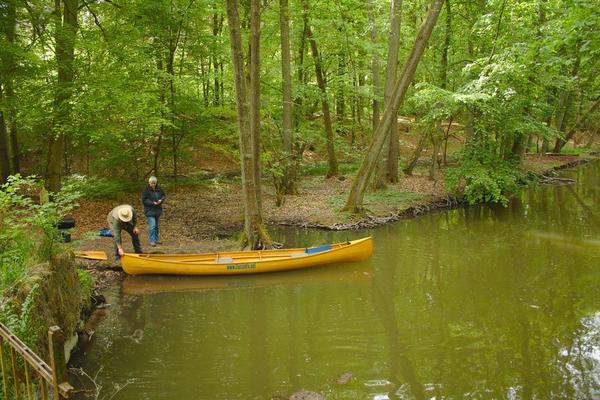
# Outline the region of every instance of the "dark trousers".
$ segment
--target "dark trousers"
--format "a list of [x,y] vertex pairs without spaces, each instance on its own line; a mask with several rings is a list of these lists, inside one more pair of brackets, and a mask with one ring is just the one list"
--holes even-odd
[[[128,232],[131,237],[135,253],[143,253],[140,242],[139,235],[135,234],[133,231],[134,228],[132,224],[128,223],[126,224],[121,224],[121,228],[127,232]],[[121,257],[118,253],[118,248],[116,242],[115,244],[115,255],[118,260]]]

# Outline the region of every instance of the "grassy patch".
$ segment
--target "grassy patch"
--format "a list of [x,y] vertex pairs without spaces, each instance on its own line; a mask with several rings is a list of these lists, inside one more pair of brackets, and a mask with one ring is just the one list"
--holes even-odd
[[578,156],[585,153],[589,151],[590,150],[582,147],[574,147],[566,146],[561,149],[561,154],[576,155]]
[[[381,206],[397,209],[405,209],[424,199],[424,195],[418,193],[391,188],[367,193],[364,198],[364,207],[371,209],[375,209]],[[336,195],[329,197],[328,202],[329,206],[335,210],[339,217],[345,220],[351,219],[351,214],[341,210],[345,205],[347,199],[347,195]]]
[[[302,175],[315,176],[326,175],[328,170],[328,165],[326,162],[322,162],[303,166],[301,171]],[[338,163],[338,170],[340,174],[354,174],[358,169],[360,165],[357,163]]]
[[399,208],[407,208],[425,197],[421,194],[409,191],[398,190],[391,188],[368,193],[365,196],[365,206],[379,204],[390,205]]

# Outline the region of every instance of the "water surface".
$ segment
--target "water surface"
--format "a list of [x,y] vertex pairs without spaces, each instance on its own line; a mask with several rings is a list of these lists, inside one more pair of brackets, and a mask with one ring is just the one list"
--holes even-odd
[[371,259],[362,263],[333,265],[312,270],[270,274],[242,278],[128,277],[120,287],[111,288],[105,294],[111,306],[96,332],[81,367],[102,386],[101,395],[118,399],[260,399],[283,398],[301,389],[322,393],[327,399],[430,399],[434,398],[579,399],[600,398],[600,164],[596,163],[562,173],[577,182],[573,185],[535,187],[518,194],[508,206],[475,206],[440,212],[362,232],[330,232],[307,230],[278,231],[276,239],[294,247],[332,242],[374,235],[375,250]]

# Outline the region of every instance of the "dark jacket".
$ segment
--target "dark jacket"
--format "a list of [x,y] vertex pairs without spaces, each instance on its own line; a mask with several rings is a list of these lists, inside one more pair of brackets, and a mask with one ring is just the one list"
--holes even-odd
[[[162,189],[157,185],[154,190],[149,184],[144,190],[142,194],[141,198],[144,208],[144,215],[148,217],[156,217],[162,215],[162,205],[166,197]],[[158,200],[162,200],[160,204],[157,205],[153,203]]]

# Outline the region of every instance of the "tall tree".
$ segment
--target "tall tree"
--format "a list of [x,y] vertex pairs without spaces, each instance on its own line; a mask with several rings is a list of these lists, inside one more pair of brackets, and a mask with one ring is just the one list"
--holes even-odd
[[279,0],[280,11],[279,9],[282,61],[282,121],[283,147],[285,160],[284,164],[283,181],[283,194],[292,194],[296,193],[295,179],[296,175],[294,159],[295,157],[293,149],[293,112],[291,62],[291,55],[289,33],[289,13],[288,0]]
[[77,18],[78,12],[78,0],[55,0],[55,25],[56,45],[55,49],[58,74],[55,91],[54,112],[52,130],[50,134],[47,161],[46,184],[48,190],[55,192],[59,190],[62,170],[66,132],[70,123],[71,109],[70,101],[72,96],[74,77],[75,41],[78,24]]
[[412,81],[414,74],[423,54],[428,40],[434,28],[444,0],[433,0],[429,8],[426,19],[420,29],[418,33],[410,54],[404,65],[400,78],[394,88],[394,95],[389,105],[387,105],[381,121],[374,134],[366,155],[355,178],[348,198],[345,206],[345,210],[355,213],[362,211],[363,198],[371,177],[377,164],[378,158],[384,143],[387,138],[391,121],[396,114]]
[[3,55],[2,70],[0,84],[4,90],[4,99],[6,102],[6,112],[4,117],[6,140],[6,148],[10,173],[13,174],[20,172],[19,148],[17,134],[16,110],[15,105],[17,101],[14,88],[14,78],[17,72],[17,68],[14,53],[16,49],[17,0],[7,0],[6,3],[4,20],[2,24],[7,41],[8,47]]
[[[4,183],[10,174],[10,169],[9,162],[7,132],[5,120],[4,116],[4,112],[0,111],[0,183]],[[2,89],[0,86],[0,101],[2,101]]]
[[373,95],[372,112],[372,130],[375,131],[379,122],[380,116],[380,102],[379,98],[381,90],[380,65],[380,58],[377,49],[377,35],[378,37],[377,25],[375,19],[375,13],[373,0],[368,0],[367,2],[369,23],[371,25],[370,34],[371,39],[374,50],[373,51],[371,68],[372,66]]
[[[335,145],[333,129],[331,119],[329,103],[327,93],[326,83],[322,60],[310,25],[307,25],[307,36],[309,40],[314,62],[315,70],[317,81],[320,91],[324,123],[326,134],[326,143],[328,158],[328,168],[327,177],[329,178],[338,174],[338,167],[337,158],[335,152]],[[309,9],[308,4],[308,0],[303,0],[304,10],[306,16],[308,16]]]
[[[247,91],[240,23],[237,0],[227,0],[227,12],[234,74],[240,147],[240,157],[242,177],[242,188],[244,204],[244,235],[243,246],[249,245],[254,249],[264,248],[271,245],[271,241],[264,227],[260,197],[260,181],[256,180],[258,175],[254,169],[259,165],[255,157],[255,145],[259,139],[251,137],[257,132],[250,125],[258,123],[251,114],[257,110],[258,104],[251,105],[250,100],[254,101],[259,98],[257,94],[251,94],[249,99]],[[251,32],[260,30],[259,5],[259,0],[251,0]],[[250,65],[250,85],[253,90],[259,89],[257,81],[259,66]],[[254,57],[250,56],[251,62],[257,60],[258,49],[251,49],[250,53],[256,52]],[[259,44],[255,35],[251,40],[251,47]]]
[[[389,104],[392,97],[397,78],[398,57],[400,44],[401,13],[402,9],[402,0],[392,0],[390,6],[390,30],[388,40],[388,48],[384,94],[384,109]],[[384,188],[387,182],[393,183],[398,181],[398,162],[399,152],[397,114],[392,117],[388,134],[388,139],[384,144],[379,162],[374,184],[374,188]]]

